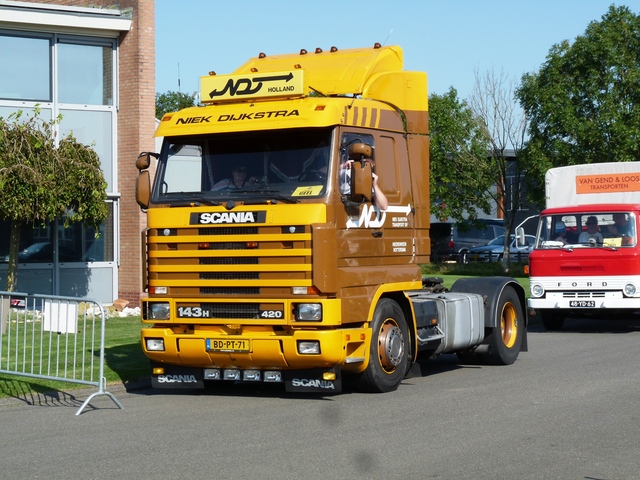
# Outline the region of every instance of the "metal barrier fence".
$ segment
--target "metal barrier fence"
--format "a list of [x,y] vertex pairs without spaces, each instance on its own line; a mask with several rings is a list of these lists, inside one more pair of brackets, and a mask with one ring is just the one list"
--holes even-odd
[[106,391],[106,380],[104,376],[105,342],[105,313],[100,303],[89,299],[10,292],[0,292],[0,373],[96,386],[98,391],[90,395],[75,414],[80,414],[93,398],[100,395],[108,395],[119,408],[123,408],[114,395]]

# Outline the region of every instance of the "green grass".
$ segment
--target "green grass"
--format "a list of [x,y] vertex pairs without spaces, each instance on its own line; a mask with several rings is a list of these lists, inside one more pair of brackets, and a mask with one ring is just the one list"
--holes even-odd
[[[125,384],[145,379],[149,377],[149,361],[143,353],[140,341],[140,331],[143,325],[139,317],[112,317],[107,320],[106,325],[105,364],[104,374],[108,383],[121,383]],[[497,263],[489,264],[447,264],[424,264],[422,270],[424,275],[439,277],[443,279],[445,287],[450,288],[457,279],[469,277],[505,276],[513,276],[524,288],[528,298],[529,292],[529,278],[523,272],[524,265],[513,263],[509,272],[505,274]],[[78,388],[87,388],[86,385],[73,383],[44,380],[21,376],[0,374],[0,397],[23,397],[27,395],[56,391],[65,391]]]
[[527,299],[529,295],[529,276],[524,273],[525,264],[513,263],[510,266],[510,271],[506,273],[502,271],[501,264],[497,263],[471,263],[467,264],[447,263],[439,264],[426,264],[422,266],[423,275],[437,277],[441,277],[446,288],[450,288],[456,280],[460,278],[477,277],[502,276],[507,276],[515,278],[524,288]]
[[[108,383],[116,382],[125,384],[143,379],[149,376],[149,361],[143,353],[140,342],[140,332],[142,325],[139,317],[112,317],[107,320],[105,330],[105,362],[104,375]],[[31,393],[42,393],[57,390],[63,391],[80,388],[91,388],[85,384],[54,381],[16,375],[0,374],[0,398],[22,396]],[[95,352],[95,362],[98,363],[98,352]]]

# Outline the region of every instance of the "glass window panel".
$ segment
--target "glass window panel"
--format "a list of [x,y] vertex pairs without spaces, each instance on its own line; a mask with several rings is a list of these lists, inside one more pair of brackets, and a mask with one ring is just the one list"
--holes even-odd
[[[31,117],[30,116],[34,114],[34,109],[29,107],[12,107],[0,106],[0,118],[7,120],[10,114],[18,111],[22,111],[22,114],[19,120],[24,121]],[[39,116],[42,120],[46,121],[50,121],[52,117],[52,109],[42,108],[41,107]]]
[[113,105],[113,46],[88,45],[65,43],[59,43],[57,52],[58,64],[58,102],[91,105]]
[[108,111],[66,110],[61,110],[62,117],[61,126],[61,135],[64,137],[71,133],[80,143],[92,146],[99,156],[101,161],[101,166],[108,184],[108,190],[112,192],[113,180],[113,161],[112,113]]
[[[94,229],[81,223],[72,223],[65,229],[61,221],[54,224],[48,222],[43,225],[32,228],[22,227],[20,247],[18,259],[19,263],[50,263],[54,262],[53,251],[53,225],[57,224],[58,238],[58,261],[62,263],[69,262],[110,262],[114,260],[114,242],[113,203],[108,202],[109,216],[99,227],[100,236],[96,238]],[[11,224],[9,221],[0,221],[0,263],[8,263]]]
[[[52,237],[52,230],[51,225],[48,221],[47,223],[33,228],[23,227],[21,233],[18,260],[19,263],[51,263],[53,260]],[[9,221],[1,221],[0,224],[0,255],[0,260],[4,263],[8,262],[11,224]]]
[[80,223],[71,223],[68,228],[64,228],[61,223],[58,232],[59,258],[60,262],[109,262],[114,260],[114,254],[113,203],[108,202],[109,216],[100,226],[99,231],[100,235],[96,239],[95,230]]
[[0,98],[51,102],[51,43],[49,38],[31,38],[0,34],[0,80]]

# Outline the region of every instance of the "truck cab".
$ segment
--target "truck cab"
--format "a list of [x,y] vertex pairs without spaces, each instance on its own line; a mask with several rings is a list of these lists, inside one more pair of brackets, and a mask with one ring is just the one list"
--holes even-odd
[[[465,350],[499,337],[486,334],[498,328],[503,356],[512,363],[520,350],[526,328],[520,310],[525,297],[511,279],[500,280],[490,295],[489,307],[483,306],[482,293],[456,295],[458,314],[469,328],[458,331],[442,317],[443,300],[422,298],[423,282],[420,265],[429,261],[429,157],[427,86],[425,73],[404,71],[401,48],[376,45],[372,48],[307,52],[269,57],[261,54],[247,62],[230,75],[201,77],[201,98],[204,105],[165,115],[155,133],[164,138],[160,155],[145,153],[138,158],[137,202],[147,212],[148,228],[144,235],[147,298],[143,299],[142,346],[153,365],[152,385],[198,387],[207,381],[232,380],[285,382],[289,391],[339,391],[343,374],[353,375],[364,391],[395,390],[421,348],[434,354],[449,349]],[[485,322],[484,308],[490,308],[490,321]]]
[[535,247],[529,257],[531,294],[528,304],[533,314],[540,316],[547,330],[561,330],[567,317],[576,316],[614,317],[640,309],[640,247],[638,243],[638,217],[640,213],[640,164],[636,162],[622,162],[561,167],[547,171],[547,208],[541,213]]

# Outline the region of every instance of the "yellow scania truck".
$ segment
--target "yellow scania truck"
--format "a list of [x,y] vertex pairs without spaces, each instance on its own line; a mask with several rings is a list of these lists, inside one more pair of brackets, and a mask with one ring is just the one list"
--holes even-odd
[[137,202],[147,213],[147,228],[143,235],[146,297],[142,299],[142,348],[151,361],[153,387],[199,388],[210,382],[238,381],[283,382],[287,391],[339,392],[347,376],[362,391],[384,392],[396,389],[419,354],[429,356],[448,353],[493,364],[511,364],[527,346],[524,290],[514,279],[503,277],[458,280],[448,292],[437,279],[423,278],[420,265],[429,262],[430,248],[428,93],[426,73],[403,70],[403,53],[400,47],[375,45],[371,48],[301,51],[295,54],[254,57],[228,76],[211,73],[200,80],[200,106],[164,115],[155,135],[164,138],[160,153],[142,153],[138,158]]

